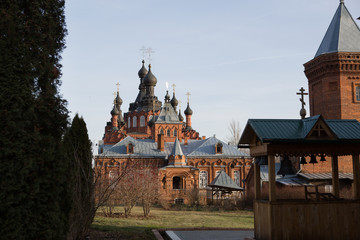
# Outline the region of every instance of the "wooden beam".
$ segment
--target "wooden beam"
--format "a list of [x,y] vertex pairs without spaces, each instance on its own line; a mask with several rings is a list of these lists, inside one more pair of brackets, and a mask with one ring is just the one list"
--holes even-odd
[[356,200],[360,200],[360,169],[359,156],[358,154],[354,154],[353,156],[352,154],[353,170],[353,198]]
[[255,196],[255,200],[260,200],[261,198],[260,180],[260,166],[258,164],[254,163],[254,182]]
[[331,159],[332,169],[332,185],[333,195],[337,198],[339,198],[339,180],[338,163],[338,156],[336,155],[332,155]]
[[275,159],[274,155],[268,155],[268,168],[269,192],[269,201],[276,201],[276,194],[275,189],[276,185],[275,172]]

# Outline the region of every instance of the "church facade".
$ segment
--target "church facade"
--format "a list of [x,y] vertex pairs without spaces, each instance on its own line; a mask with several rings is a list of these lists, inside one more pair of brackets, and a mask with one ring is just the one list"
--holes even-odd
[[202,203],[206,203],[208,199],[212,197],[208,186],[223,170],[235,184],[240,187],[245,186],[242,180],[246,177],[253,160],[246,154],[240,151],[234,146],[229,145],[215,137],[200,137],[199,133],[192,127],[192,119],[193,111],[190,107],[188,94],[187,106],[184,112],[185,118],[178,107],[178,101],[175,96],[175,88],[171,99],[167,90],[162,104],[154,93],[157,80],[151,70],[151,64],[147,70],[142,61],[142,66],[138,73],[140,80],[139,91],[135,101],[129,105],[129,111],[123,114],[121,108],[122,102],[118,90],[111,113],[111,121],[107,122],[103,139],[99,145],[99,154],[95,158],[95,165],[111,178],[120,174],[125,164],[142,164],[158,168],[158,192],[161,199],[171,203],[189,203],[194,201],[194,195]]

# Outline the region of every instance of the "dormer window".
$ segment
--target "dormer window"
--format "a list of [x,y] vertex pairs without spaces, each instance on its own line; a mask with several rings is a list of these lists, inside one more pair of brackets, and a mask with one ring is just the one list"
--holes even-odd
[[127,146],[127,153],[129,154],[133,154],[134,152],[134,145],[131,143],[130,142]]
[[215,146],[215,153],[218,154],[222,154],[223,147],[222,143],[218,142]]

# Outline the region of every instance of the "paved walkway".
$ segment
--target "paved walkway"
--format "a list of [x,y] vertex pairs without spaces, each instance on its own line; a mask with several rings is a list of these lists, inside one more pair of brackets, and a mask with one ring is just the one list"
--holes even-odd
[[254,231],[248,230],[195,230],[193,231],[166,231],[167,236],[171,239],[174,240],[242,240],[247,237],[253,237],[254,235]]

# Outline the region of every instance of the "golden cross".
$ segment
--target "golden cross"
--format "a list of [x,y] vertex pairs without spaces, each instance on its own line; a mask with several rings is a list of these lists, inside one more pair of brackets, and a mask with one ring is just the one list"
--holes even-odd
[[146,54],[146,50],[148,50],[144,47],[146,46],[141,46],[143,47],[139,50],[142,52],[142,58],[144,61]]
[[120,84],[119,82],[116,83],[117,87],[117,91],[119,92],[119,88]]
[[304,99],[304,95],[308,95],[309,94],[304,92],[305,90],[302,86],[300,90],[299,89],[300,92],[295,94],[300,95],[301,95],[301,96],[300,100],[302,104],[302,107],[303,109],[305,104],[306,106]]
[[117,93],[115,92],[112,94],[115,96],[114,100],[114,104],[116,104],[116,99]]
[[190,92],[188,92],[186,93],[187,97],[187,102],[189,105],[190,95],[191,95]]
[[148,55],[148,61],[150,65],[152,59],[151,58],[151,54],[155,52],[150,48],[152,47],[148,47],[146,50],[146,51]]
[[173,87],[173,93],[175,93],[175,89],[176,85],[174,84],[170,85]]

